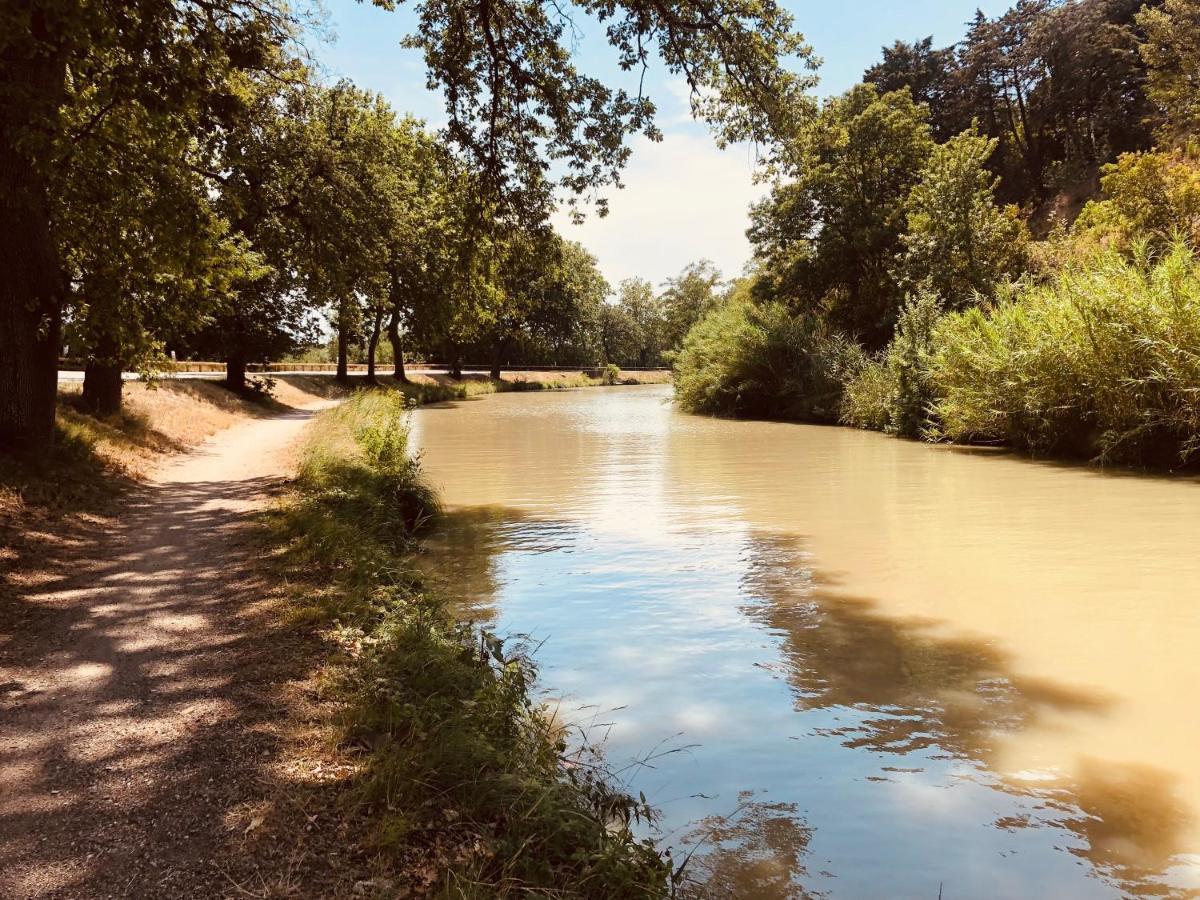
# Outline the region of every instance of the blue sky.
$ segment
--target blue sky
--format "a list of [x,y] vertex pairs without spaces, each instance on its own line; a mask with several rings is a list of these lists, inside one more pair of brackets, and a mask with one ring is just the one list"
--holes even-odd
[[[695,259],[709,258],[729,277],[738,273],[751,254],[744,235],[747,207],[764,189],[753,183],[754,154],[746,147],[718,151],[705,128],[689,121],[683,85],[661,72],[651,71],[646,83],[658,109],[664,140],[658,145],[635,137],[633,158],[623,177],[625,190],[609,192],[611,212],[604,220],[591,215],[583,226],[572,226],[563,216],[558,224],[564,236],[581,242],[598,257],[601,269],[614,286],[625,277],[640,276],[659,284]],[[840,93],[860,79],[863,71],[880,57],[880,48],[898,39],[911,40],[933,34],[936,46],[960,40],[967,21],[979,7],[988,15],[1000,14],[1011,0],[930,0],[904,3],[897,0],[845,0],[838,2],[784,0],[795,16],[797,25],[821,59],[819,94]],[[311,40],[310,49],[330,78],[348,77],[361,87],[383,93],[398,111],[414,113],[435,127],[444,120],[441,96],[427,91],[421,55],[398,46],[414,21],[408,7],[389,12],[349,0],[327,0],[329,40]],[[624,76],[613,66],[596,28],[581,24],[580,65],[590,73],[619,81]]]

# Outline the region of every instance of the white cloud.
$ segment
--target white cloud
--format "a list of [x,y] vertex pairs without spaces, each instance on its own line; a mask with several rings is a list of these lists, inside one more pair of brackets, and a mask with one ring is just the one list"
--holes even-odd
[[564,237],[581,242],[598,258],[601,270],[614,287],[625,277],[644,277],[656,285],[677,274],[688,263],[704,258],[711,259],[727,278],[740,273],[751,252],[745,233],[749,204],[763,195],[766,186],[753,183],[754,164],[753,151],[742,146],[720,151],[708,135],[669,130],[659,144],[640,137],[633,144],[633,156],[623,175],[624,190],[609,192],[610,215],[602,219],[590,214],[583,226],[573,226],[565,212],[556,215],[556,224]]

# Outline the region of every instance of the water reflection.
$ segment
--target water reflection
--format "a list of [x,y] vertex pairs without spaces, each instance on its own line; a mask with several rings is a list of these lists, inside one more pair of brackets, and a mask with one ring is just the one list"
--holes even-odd
[[[611,721],[607,750],[614,760],[640,757],[655,747],[690,748],[630,769],[631,787],[642,790],[664,811],[664,839],[685,856],[694,896],[782,897],[803,896],[1200,896],[1200,861],[1192,789],[1198,724],[1193,707],[1178,709],[1185,680],[1200,681],[1200,665],[1176,649],[1196,630],[1156,592],[1162,566],[1192,566],[1167,554],[1142,570],[1133,588],[1151,607],[1125,619],[1129,567],[1068,575],[1047,562],[1128,550],[1103,546],[1107,518],[1089,533],[1093,546],[1039,546],[1058,512],[1047,506],[1030,519],[1044,485],[1024,486],[1018,463],[945,456],[960,472],[937,469],[937,451],[843,431],[683,419],[633,393],[596,391],[561,397],[500,398],[418,420],[427,463],[454,511],[431,549],[432,568],[471,615],[540,641],[545,684],[580,721]],[[1137,512],[1136,480],[1124,479],[1115,498],[1096,488],[1062,495],[1092,516],[1120,500],[1127,518]],[[990,470],[1006,474],[999,500],[965,476]],[[1018,525],[999,523],[986,503],[1014,503]],[[1154,510],[1163,522],[1175,514],[1175,496],[1156,495]],[[1159,657],[1130,662],[1129,651],[1151,639]],[[781,480],[782,445],[799,459]],[[955,594],[963,573],[974,574],[974,593]],[[990,537],[990,555],[979,555],[979,536]],[[1088,595],[1069,579],[1088,575]]]
[[797,804],[756,801],[752,792],[742,792],[738,809],[731,815],[706,817],[687,837],[685,843],[698,851],[684,866],[685,879],[680,892],[684,897],[699,900],[750,896],[773,900],[815,896],[802,888],[800,884],[806,874],[805,860],[812,831],[799,815]]

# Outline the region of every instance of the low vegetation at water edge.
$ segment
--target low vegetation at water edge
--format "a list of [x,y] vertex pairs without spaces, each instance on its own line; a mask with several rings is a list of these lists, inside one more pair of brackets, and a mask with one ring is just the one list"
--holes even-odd
[[[1200,16],[1199,0],[1176,0],[1130,9],[1085,0],[1067,4],[1019,4],[994,20],[979,14],[960,45],[942,50],[899,42],[845,94],[832,98],[788,141],[776,183],[750,215],[756,265],[691,329],[674,361],[679,400],[690,411],[842,423],[908,437],[1007,445],[1027,452],[1156,467],[1195,464],[1200,443],[1200,127],[1192,84],[1200,63],[1194,36]],[[1128,89],[1119,108],[1104,109],[1058,61],[1087,58]],[[1037,60],[1029,81],[988,81],[982,72],[1015,70]],[[996,119],[996,108],[1022,109],[1021,121]],[[1084,119],[1093,139],[1077,141]]]
[[335,650],[325,681],[339,708],[338,730],[344,743],[363,754],[361,772],[348,799],[367,812],[364,842],[386,856],[411,860],[413,854],[428,853],[437,864],[435,891],[450,896],[515,896],[649,897],[666,895],[671,874],[668,859],[632,832],[636,821],[652,815],[646,805],[610,785],[597,761],[569,751],[565,727],[545,714],[531,696],[535,665],[492,633],[457,620],[439,598],[426,591],[409,566],[417,534],[436,520],[437,500],[422,479],[419,462],[409,453],[405,398],[396,391],[362,391],[336,409],[323,413],[309,434],[294,495],[275,512],[273,524],[286,549],[281,562],[297,583],[298,613],[325,627]]

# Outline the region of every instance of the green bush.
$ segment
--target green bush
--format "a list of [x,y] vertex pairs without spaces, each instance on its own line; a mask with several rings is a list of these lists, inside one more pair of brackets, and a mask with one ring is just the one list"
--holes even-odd
[[1034,453],[1084,455],[1117,462],[1164,464],[1189,460],[1200,446],[1200,272],[1188,246],[1177,244],[1156,261],[1142,249],[1129,258],[1111,249],[1083,263],[1074,263],[1047,285],[1026,286],[988,311],[975,309],[943,316],[935,331],[929,377],[939,398],[935,409],[946,435],[955,440],[1006,442]]
[[928,433],[933,424],[930,417],[935,398],[929,371],[929,360],[933,350],[934,330],[941,314],[941,302],[934,294],[923,292],[907,303],[898,320],[896,336],[883,353],[862,366],[846,385],[843,398],[841,420],[846,424],[915,438]]
[[862,351],[854,342],[832,332],[815,316],[794,314],[778,301],[761,305],[744,298],[736,298],[702,318],[688,334],[674,365],[676,397],[688,411],[718,415],[779,418],[825,422],[837,421],[844,380],[866,362]]
[[1148,241],[1154,249],[1164,249],[1178,237],[1193,242],[1200,241],[1200,147],[1194,145],[1189,148],[1122,154],[1117,161],[1104,166],[1102,180],[1104,199],[1089,201],[1072,227],[1074,238],[1084,247],[1097,244],[1129,252],[1141,241]]

